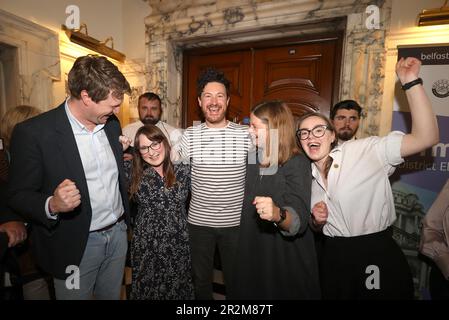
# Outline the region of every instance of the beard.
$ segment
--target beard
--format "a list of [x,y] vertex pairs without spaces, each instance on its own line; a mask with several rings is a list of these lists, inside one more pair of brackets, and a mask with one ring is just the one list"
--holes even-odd
[[206,115],[205,118],[208,122],[213,123],[219,123],[223,121],[224,118],[225,120],[225,115],[223,112],[223,114],[216,116],[212,116]]
[[141,119],[142,123],[144,123],[146,125],[156,125],[158,123],[159,119],[151,117],[146,117],[143,119]]
[[346,141],[351,140],[355,133],[354,131],[350,130],[346,130],[344,131],[340,131],[338,134],[338,138],[341,140]]
[[221,105],[217,105],[218,109],[219,107],[219,112],[217,113],[213,113],[208,110],[209,107],[215,107],[215,105],[211,105],[213,106],[208,106],[204,109],[202,110],[203,112],[204,118],[209,122],[213,124],[222,122],[225,119],[226,115],[226,109],[225,107]]

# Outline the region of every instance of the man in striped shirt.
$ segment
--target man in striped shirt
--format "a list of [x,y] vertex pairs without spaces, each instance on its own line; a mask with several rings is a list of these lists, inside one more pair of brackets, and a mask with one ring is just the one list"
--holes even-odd
[[[198,100],[206,122],[187,128],[180,142],[175,148],[182,160],[188,160],[191,165],[191,179],[192,183],[191,198],[188,217],[190,242],[194,277],[195,293],[197,299],[212,299],[212,283],[215,249],[217,245],[221,261],[225,284],[230,283],[233,261],[238,243],[238,233],[244,190],[247,155],[251,142],[247,127],[228,121],[225,116],[230,97],[230,83],[221,72],[213,69],[207,69],[200,77],[197,84]],[[232,290],[228,284],[226,288],[227,293]]]

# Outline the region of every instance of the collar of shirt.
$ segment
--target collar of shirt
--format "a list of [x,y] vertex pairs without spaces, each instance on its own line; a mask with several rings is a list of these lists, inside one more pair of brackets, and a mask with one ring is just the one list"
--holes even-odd
[[[333,167],[336,163],[337,165],[341,162],[342,150],[341,145],[337,145],[329,154],[329,158],[330,157],[334,160],[332,165]],[[323,189],[326,189],[323,182],[318,168],[314,161],[313,163],[312,161],[312,175],[315,180],[321,185]]]
[[344,140],[338,139],[338,144],[339,146],[346,142],[350,141],[357,140],[357,138],[358,137],[354,136],[349,140]]
[[[86,128],[84,124],[83,124],[72,114],[68,105],[68,101],[69,99],[68,98],[65,102],[65,110],[74,133],[90,133],[90,131]],[[96,133],[104,128],[105,124],[98,124],[91,133],[95,134]]]
[[209,127],[206,122],[204,122],[201,124],[205,127],[204,128],[211,130],[222,130],[227,128],[230,127],[231,123],[231,121],[227,120],[226,121],[226,125],[222,127]]
[[341,145],[337,145],[329,154],[329,155],[333,160],[333,166],[335,163],[339,163],[341,162],[342,152],[342,147]]

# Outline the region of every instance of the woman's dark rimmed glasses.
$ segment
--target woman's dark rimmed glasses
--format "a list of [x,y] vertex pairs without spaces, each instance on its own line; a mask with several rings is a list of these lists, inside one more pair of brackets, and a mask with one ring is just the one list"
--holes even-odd
[[141,146],[139,147],[139,151],[141,154],[145,154],[149,152],[150,148],[151,149],[155,151],[159,150],[161,146],[161,142],[154,142],[150,144],[152,145],[146,146]]
[[296,131],[296,135],[299,140],[305,140],[309,138],[310,133],[312,133],[313,136],[317,138],[323,137],[328,127],[327,125],[318,125],[310,130],[308,129],[299,129]]

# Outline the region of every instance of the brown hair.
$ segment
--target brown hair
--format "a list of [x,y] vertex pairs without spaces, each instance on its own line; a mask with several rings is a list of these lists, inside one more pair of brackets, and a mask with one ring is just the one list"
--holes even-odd
[[[299,153],[300,151],[296,144],[295,135],[295,128],[293,116],[288,106],[283,101],[277,100],[274,100],[261,103],[252,108],[251,112],[264,123],[267,124],[268,129],[267,136],[266,147],[264,150],[264,159],[262,162],[262,166],[269,166],[277,164],[282,165],[288,161],[292,156]],[[273,130],[277,130],[277,135],[273,135]],[[278,147],[276,151],[276,146]]]
[[131,92],[129,83],[124,76],[114,64],[102,56],[92,55],[88,55],[77,58],[73,66],[68,75],[68,85],[71,96],[79,100],[80,98],[81,91],[86,90],[90,98],[96,103],[106,99],[112,90],[112,96],[118,99],[122,99],[125,93],[129,94]]
[[176,179],[173,164],[170,159],[170,155],[171,147],[166,137],[158,127],[154,125],[143,125],[136,133],[134,144],[136,151],[133,158],[133,162],[130,187],[130,198],[133,198],[137,192],[140,184],[143,173],[144,167],[146,163],[143,159],[139,151],[138,151],[140,147],[139,136],[143,135],[153,142],[159,142],[164,145],[165,153],[165,157],[163,163],[163,172],[165,180],[165,187],[170,188],[176,183]]
[[[307,113],[300,118],[297,123],[297,127],[299,131],[300,126],[305,119],[312,117],[317,117],[325,121],[328,130],[334,133],[335,133],[335,129],[332,123],[327,116],[317,112],[310,112],[312,113]],[[327,180],[328,173],[331,167],[333,161],[332,157],[328,156],[326,160],[325,167],[325,177]],[[338,144],[338,140],[336,137],[333,143],[332,141],[329,152],[333,150]],[[298,137],[298,143],[301,148],[302,148],[300,142]]]
[[19,123],[36,116],[40,114],[42,111],[35,107],[27,105],[20,105],[13,108],[7,110],[2,119],[2,125],[0,131],[0,135],[7,150],[9,147],[11,137],[14,127]]

